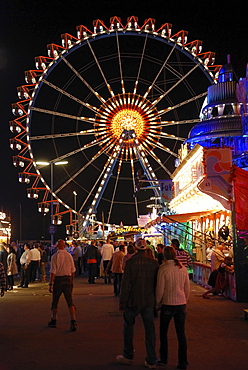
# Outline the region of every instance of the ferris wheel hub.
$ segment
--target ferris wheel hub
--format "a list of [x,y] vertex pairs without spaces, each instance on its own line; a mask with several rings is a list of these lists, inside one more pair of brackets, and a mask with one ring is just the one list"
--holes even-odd
[[[102,104],[96,116],[96,122],[95,126],[97,126],[99,122],[104,122],[108,126],[112,136],[118,140],[124,131],[132,131],[135,133],[134,137],[138,139],[144,139],[147,131],[151,127],[151,122],[160,125],[161,117],[156,107],[154,107],[150,101],[142,96],[134,93],[124,93],[113,96]],[[129,137],[128,141],[130,141]]]
[[124,108],[116,113],[113,118],[112,121],[111,125],[111,129],[115,137],[120,137],[120,136],[124,129],[128,131],[133,130],[135,133],[137,138],[141,137],[144,131],[145,127],[145,120],[141,113],[133,109],[126,109]]

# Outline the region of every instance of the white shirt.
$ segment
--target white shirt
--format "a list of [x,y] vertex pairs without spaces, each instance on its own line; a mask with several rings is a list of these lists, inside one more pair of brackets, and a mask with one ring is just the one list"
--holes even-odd
[[65,250],[59,250],[52,256],[51,261],[51,268],[50,272],[54,274],[56,276],[70,276],[76,271],[73,259],[71,255]]
[[20,261],[21,265],[25,264],[29,264],[31,259],[31,253],[30,249],[26,249],[23,253],[20,258]]
[[36,248],[34,248],[30,250],[31,252],[31,261],[40,261],[40,259],[41,259],[39,250]]
[[112,244],[109,244],[107,243],[103,245],[101,251],[102,258],[103,262],[105,260],[109,260],[111,259],[114,252],[114,248]]
[[160,306],[161,304],[166,305],[182,305],[186,304],[189,297],[190,289],[190,285],[189,278],[187,270],[184,266],[180,268],[175,264],[174,260],[169,260],[161,264],[158,272],[156,292],[156,297],[157,305]]

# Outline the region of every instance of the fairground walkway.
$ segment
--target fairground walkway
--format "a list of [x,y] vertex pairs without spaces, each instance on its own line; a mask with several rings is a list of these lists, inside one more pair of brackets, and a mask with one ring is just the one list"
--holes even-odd
[[[0,370],[26,370],[59,369],[63,370],[112,369],[118,370],[129,368],[125,365],[116,364],[115,356],[122,353],[122,314],[118,309],[118,298],[114,297],[112,286],[104,284],[102,279],[97,280],[95,285],[87,285],[87,278],[81,277],[75,280],[74,295],[77,312],[78,331],[74,332],[69,332],[69,316],[63,296],[60,300],[58,325],[56,329],[48,328],[47,323],[50,318],[50,312],[51,296],[48,291],[48,284],[37,283],[31,284],[28,289],[16,288],[0,299]],[[244,320],[243,308],[248,308],[248,303],[237,303],[218,296],[212,297],[208,301],[201,298],[204,289],[192,282],[190,300],[188,306],[187,326],[189,370],[233,370],[248,369],[248,320]],[[144,369],[145,350],[144,335],[141,319],[138,317],[135,328],[135,357],[134,362],[130,369]],[[171,325],[169,335],[170,346],[169,362],[165,369],[170,370],[175,369],[177,362],[177,342],[173,325]],[[155,320],[157,332],[157,348],[159,348],[159,318]]]

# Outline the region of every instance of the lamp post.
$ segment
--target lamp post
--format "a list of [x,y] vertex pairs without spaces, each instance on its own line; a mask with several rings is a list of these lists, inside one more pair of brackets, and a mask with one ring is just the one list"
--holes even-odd
[[54,244],[54,239],[55,229],[53,225],[53,214],[54,216],[53,201],[54,183],[54,165],[64,165],[68,164],[68,161],[61,161],[55,162],[57,161],[52,161],[50,162],[36,162],[36,164],[41,166],[46,166],[50,165],[50,181],[51,199],[50,215],[51,221],[50,228],[49,230],[51,238],[51,248]]
[[[76,211],[77,205],[77,192],[75,191],[73,191],[74,199],[74,208],[76,212],[78,211]],[[77,221],[77,214],[75,216],[75,220],[73,221]]]

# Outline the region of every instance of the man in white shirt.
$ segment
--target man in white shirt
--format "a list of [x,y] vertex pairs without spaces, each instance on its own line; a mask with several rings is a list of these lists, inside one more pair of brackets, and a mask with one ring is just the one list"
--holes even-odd
[[104,278],[105,283],[111,283],[111,278],[110,274],[107,274],[106,271],[108,264],[111,259],[114,252],[114,248],[110,241],[110,239],[107,239],[107,243],[103,244],[103,245],[100,252],[102,257],[103,264]]
[[70,331],[76,331],[77,326],[76,321],[75,313],[76,309],[72,298],[73,283],[73,279],[75,274],[75,267],[74,262],[72,257],[65,249],[65,240],[59,240],[56,245],[58,250],[52,257],[51,260],[50,281],[49,286],[49,292],[53,294],[52,304],[51,308],[52,312],[52,316],[51,320],[48,324],[49,327],[56,328],[57,320],[58,303],[61,295],[63,293],[66,300],[69,311],[71,318],[70,327]]
[[31,259],[29,268],[30,280],[31,283],[35,282],[36,278],[37,271],[40,264],[40,260],[41,258],[39,249],[40,245],[39,243],[35,243],[34,248],[33,248],[30,250],[31,254]]

